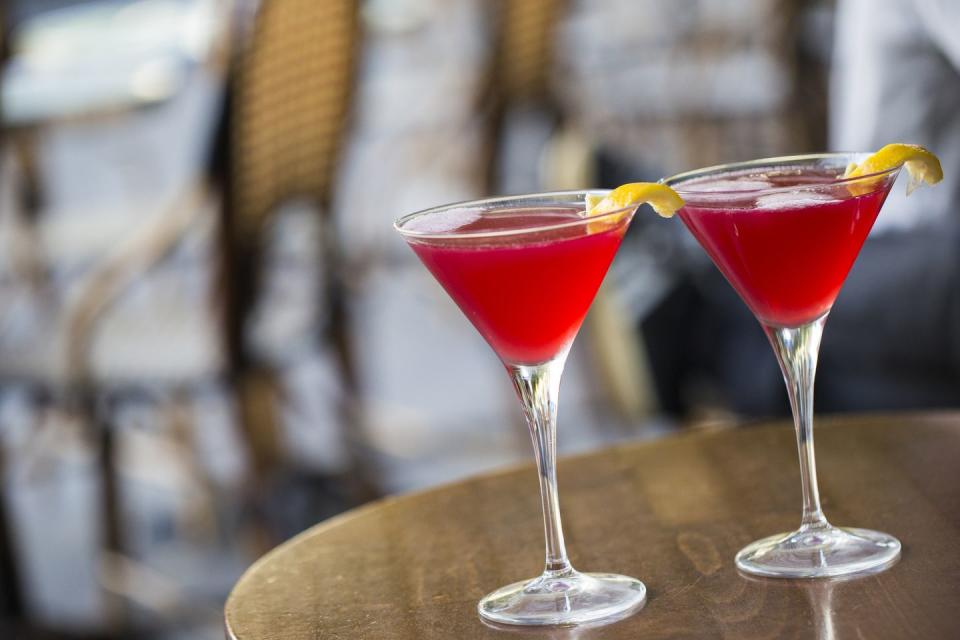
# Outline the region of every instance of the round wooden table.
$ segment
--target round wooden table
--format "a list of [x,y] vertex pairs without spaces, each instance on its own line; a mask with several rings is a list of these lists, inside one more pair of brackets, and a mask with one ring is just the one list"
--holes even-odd
[[487,627],[476,615],[476,601],[494,588],[541,573],[543,557],[543,534],[536,476],[532,466],[477,478],[418,494],[386,499],[336,517],[303,533],[262,558],[238,582],[225,607],[228,635],[237,640],[340,638],[468,639],[501,637],[507,632],[554,638],[892,638],[960,638],[960,413],[845,417],[819,420],[816,431],[823,509],[834,524],[874,528],[896,535],[903,543],[902,561],[884,573],[861,579],[788,581],[745,578],[733,567],[734,552],[755,538],[795,528],[800,516],[800,484],[793,429],[786,423],[747,426],[731,430],[696,432],[647,443],[630,444],[561,461],[559,478],[566,539],[575,567],[587,571],[617,571],[646,581],[649,601],[640,613],[609,626],[508,631]]

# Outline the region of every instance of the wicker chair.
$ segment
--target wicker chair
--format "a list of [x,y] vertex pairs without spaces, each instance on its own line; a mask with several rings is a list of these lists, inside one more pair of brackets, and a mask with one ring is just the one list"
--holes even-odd
[[[278,212],[290,204],[309,209],[320,227],[323,282],[317,284],[327,323],[318,329],[334,350],[345,393],[338,403],[346,443],[360,442],[359,423],[353,411],[356,380],[340,276],[343,271],[335,243],[330,241],[328,208],[331,187],[351,99],[358,37],[357,4],[356,0],[275,0],[263,4],[253,26],[252,38],[238,57],[232,96],[228,140],[226,210],[223,243],[228,345],[241,414],[254,464],[254,492],[262,506],[271,474],[283,466],[278,437],[281,393],[276,378],[278,363],[253,355],[257,348],[250,344],[249,321],[257,303],[269,233]],[[378,495],[356,449],[350,447],[348,475],[337,480],[348,487],[349,502],[358,503]]]

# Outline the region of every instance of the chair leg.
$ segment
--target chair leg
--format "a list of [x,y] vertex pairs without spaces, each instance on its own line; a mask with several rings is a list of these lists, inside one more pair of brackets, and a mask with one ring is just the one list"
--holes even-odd
[[[8,514],[6,501],[2,489],[0,489],[0,620],[5,618],[15,622],[25,617],[25,608],[22,595],[20,577],[13,543],[12,522]],[[4,476],[5,470],[4,450],[0,442],[0,478]]]
[[196,438],[195,430],[198,426],[191,415],[190,408],[190,397],[186,388],[174,389],[167,414],[171,423],[171,437],[176,445],[183,453],[184,461],[195,489],[191,498],[187,518],[192,534],[200,533],[208,542],[215,537],[222,540],[223,536],[217,512],[215,483],[207,472]]
[[[330,310],[329,337],[343,381],[345,392],[338,407],[345,442],[350,456],[350,467],[347,480],[352,500],[355,504],[363,504],[383,496],[378,476],[368,463],[365,453],[366,441],[363,435],[363,424],[359,409],[360,388],[349,309],[347,286],[340,278],[333,278],[327,285],[324,295]],[[333,251],[329,251],[326,268],[330,274],[342,273],[338,255]]]
[[[119,482],[117,475],[116,454],[116,434],[106,414],[110,408],[104,404],[98,406],[95,392],[88,390],[82,399],[84,416],[94,428],[93,432],[97,441],[98,454],[97,459],[97,471],[100,481],[100,493],[102,524],[102,543],[103,547],[100,562],[100,571],[109,570],[105,557],[122,553],[123,545],[120,515]],[[104,599],[104,614],[108,628],[114,631],[127,628],[127,611],[122,597],[114,590],[104,589],[102,594]]]
[[253,521],[249,530],[253,547],[259,552],[266,552],[278,542],[270,527],[266,513],[266,502],[269,497],[269,484],[271,472],[275,467],[278,454],[278,435],[276,431],[276,389],[272,376],[266,371],[248,371],[238,371],[235,384],[235,392],[238,403],[240,430],[250,457],[250,468],[248,498],[253,514]]
[[0,495],[0,618],[7,618],[15,620],[24,618],[25,612],[24,605],[20,588],[20,579],[15,555],[12,544],[12,534],[10,528],[10,521],[7,514],[6,505],[2,495]]

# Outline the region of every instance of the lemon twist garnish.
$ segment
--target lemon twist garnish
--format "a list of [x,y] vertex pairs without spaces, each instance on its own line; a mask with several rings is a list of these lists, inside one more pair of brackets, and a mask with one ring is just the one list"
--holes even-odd
[[[918,145],[894,143],[885,146],[859,164],[850,164],[843,177],[852,178],[891,170],[902,165],[907,170],[910,180],[907,186],[907,195],[924,183],[933,185],[941,181],[943,177],[942,168],[938,157],[925,148]],[[872,190],[872,185],[855,184],[850,185],[850,190],[858,195]]]
[[644,203],[648,204],[662,217],[669,218],[684,205],[683,201],[673,189],[663,184],[655,183],[628,183],[618,187],[604,197],[588,195],[586,202],[587,209],[585,213],[587,217],[597,216],[622,209],[634,208]]

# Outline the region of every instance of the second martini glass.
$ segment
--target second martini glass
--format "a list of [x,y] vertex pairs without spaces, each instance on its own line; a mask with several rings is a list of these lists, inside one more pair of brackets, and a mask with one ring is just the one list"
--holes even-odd
[[646,588],[641,581],[623,575],[578,573],[571,565],[565,547],[558,500],[556,469],[556,420],[560,378],[567,354],[625,233],[636,207],[632,206],[585,218],[587,205],[608,192],[568,192],[476,201],[436,208],[402,217],[394,226],[501,359],[509,374],[528,421],[539,475],[546,544],[546,567],[541,577],[503,587],[483,598],[477,607],[482,617],[495,623],[527,625],[565,625],[614,620],[640,609],[646,600]]
[[739,570],[760,576],[794,578],[851,575],[880,571],[892,565],[900,555],[900,542],[890,535],[870,530],[833,527],[823,514],[818,491],[813,438],[813,388],[821,336],[826,318],[898,173],[899,167],[851,179],[842,177],[849,164],[863,162],[867,154],[824,154],[759,160],[692,171],[665,180],[686,202],[679,216],[762,325],[774,349],[785,380],[793,414],[799,453],[803,502],[802,522],[798,531],[775,535],[752,543],[735,556]]

